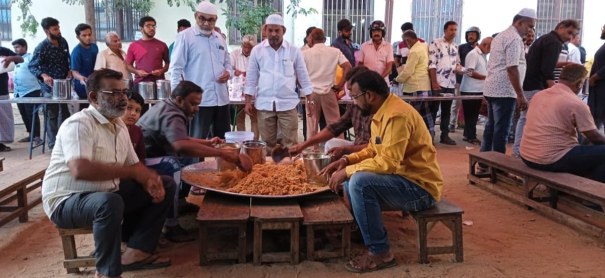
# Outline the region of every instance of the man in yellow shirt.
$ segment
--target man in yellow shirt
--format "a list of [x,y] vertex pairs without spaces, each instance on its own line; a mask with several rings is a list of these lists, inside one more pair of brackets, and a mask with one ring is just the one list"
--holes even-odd
[[[431,86],[428,67],[429,58],[428,53],[428,46],[424,43],[420,42],[415,32],[410,30],[403,32],[403,42],[409,50],[407,58],[406,64],[398,68],[399,74],[395,80],[403,85],[403,96],[429,96],[431,92]],[[409,103],[420,113],[430,133],[433,139],[435,134],[434,127],[434,120],[433,120],[429,101],[410,101]]]
[[322,174],[329,176],[329,185],[335,192],[343,182],[345,191],[369,252],[349,262],[345,267],[349,271],[359,273],[382,269],[396,265],[393,255],[390,251],[386,232],[382,220],[381,209],[413,211],[425,210],[433,206],[440,198],[443,184],[443,180],[430,134],[420,114],[410,105],[389,92],[389,87],[378,73],[371,71],[354,77],[350,83],[351,97],[364,114],[369,115],[374,114],[371,125],[371,135],[369,144],[365,149],[342,158],[331,164],[323,170]]

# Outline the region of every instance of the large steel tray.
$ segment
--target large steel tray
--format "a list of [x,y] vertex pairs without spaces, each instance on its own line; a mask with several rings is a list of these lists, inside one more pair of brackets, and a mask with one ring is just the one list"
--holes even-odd
[[[201,162],[184,167],[183,170],[182,180],[193,186],[207,190],[223,194],[234,196],[253,198],[278,199],[298,198],[322,193],[330,190],[331,189],[327,186],[313,192],[301,194],[291,195],[281,195],[277,196],[273,195],[258,195],[244,194],[225,191],[217,188],[212,187],[202,184],[198,184],[190,182],[186,178],[185,172],[218,172],[216,160],[208,161]],[[272,163],[269,157],[267,159],[267,163]]]

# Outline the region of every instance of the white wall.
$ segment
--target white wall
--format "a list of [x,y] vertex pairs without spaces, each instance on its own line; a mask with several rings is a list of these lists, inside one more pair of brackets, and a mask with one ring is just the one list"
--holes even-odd
[[582,40],[582,44],[585,48],[587,52],[587,56],[590,57],[594,56],[594,54],[603,44],[603,40],[600,39],[601,32],[601,28],[605,25],[605,19],[603,16],[603,11],[605,11],[605,1],[601,0],[585,0],[584,19],[583,26],[583,30],[581,30]]

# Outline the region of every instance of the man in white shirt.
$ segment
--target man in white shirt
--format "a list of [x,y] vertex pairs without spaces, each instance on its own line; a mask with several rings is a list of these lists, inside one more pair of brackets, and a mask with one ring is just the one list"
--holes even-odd
[[[256,36],[252,35],[245,35],[242,39],[242,47],[235,50],[231,53],[231,61],[235,76],[232,80],[232,94],[230,98],[240,100],[244,97],[244,88],[246,76],[246,72],[249,62],[250,54],[256,43]],[[235,108],[237,112],[236,125],[238,131],[245,131],[246,129],[245,122],[246,114],[244,110],[245,105],[236,105]],[[253,108],[250,118],[252,132],[254,133],[254,140],[259,140],[260,133],[259,133],[257,117],[257,112],[255,108]]]
[[216,6],[208,1],[198,3],[195,14],[196,24],[178,34],[175,40],[170,66],[172,70],[171,79],[171,86],[173,90],[182,79],[190,81],[203,88],[203,95],[199,110],[191,121],[189,133],[192,137],[200,139],[208,139],[214,137],[224,138],[225,133],[230,131],[229,93],[226,82],[234,75],[226,43],[221,34],[213,30],[218,19]]
[[[491,48],[492,37],[488,37],[483,39],[481,43],[467,54],[465,61],[466,68],[469,69],[469,73],[463,76],[460,87],[461,95],[480,95],[482,94],[485,81],[487,74],[487,56],[490,52]],[[482,100],[478,100],[462,100],[463,105],[462,105],[464,116],[465,124],[463,136],[463,140],[475,145],[481,145],[481,141],[477,140],[476,127]]]
[[125,63],[126,53],[122,49],[122,43],[120,38],[117,33],[112,31],[107,33],[105,37],[105,41],[108,48],[98,53],[97,56],[94,68],[94,70],[98,70],[104,68],[110,69],[121,72],[123,74],[123,78],[132,80],[131,73],[127,69]]
[[[164,196],[174,196],[176,187],[174,180],[167,176],[159,176],[138,160],[129,136],[129,131],[121,118],[127,107],[129,91],[125,89],[121,73],[110,69],[102,69],[91,74],[87,81],[88,98],[91,106],[71,116],[60,127],[49,165],[43,181],[42,192],[43,207],[46,214],[56,226],[63,229],[92,228],[95,243],[96,277],[120,277],[123,271],[160,268],[170,266],[170,259],[155,254],[160,235],[169,210],[173,203],[173,199]],[[122,253],[121,242],[127,243]]]
[[[485,126],[480,152],[493,151],[506,153],[506,145],[513,115],[516,105],[522,111],[527,110],[528,102],[523,92],[523,83],[527,67],[525,55],[523,39],[535,25],[537,17],[536,11],[525,7],[514,17],[512,25],[494,38],[491,45],[490,58],[488,62],[488,71],[483,92],[488,104],[488,119]],[[477,165],[477,172],[486,172],[486,165]]]
[[277,132],[278,124],[283,136],[283,144],[288,148],[297,142],[298,132],[298,125],[297,106],[301,100],[295,90],[297,78],[301,86],[301,93],[305,95],[308,108],[313,110],[314,103],[312,98],[313,86],[310,81],[309,76],[302,53],[298,48],[283,39],[286,30],[283,19],[279,14],[271,14],[265,21],[268,38],[253,49],[250,58],[245,86],[246,102],[246,111],[247,115],[252,115],[252,97],[257,94],[254,105],[258,112],[258,123],[262,140],[266,142],[269,151],[275,146],[277,141]]
[[[336,92],[341,91],[346,80],[342,77],[339,84],[334,84],[336,76],[336,67],[340,65],[343,70],[343,77],[347,74],[352,67],[346,57],[336,48],[325,46],[326,36],[321,28],[316,28],[311,32],[307,43],[310,48],[302,53],[304,58],[313,88],[314,110],[310,110],[307,105],[307,138],[312,138],[318,131],[319,118],[322,112],[328,126],[339,121],[340,114]],[[317,144],[313,148],[317,149]],[[339,138],[342,138],[342,133]]]
[[571,42],[578,40],[575,38],[579,37],[579,34],[575,34],[567,44],[568,50],[568,61],[577,64],[583,64],[581,61],[581,52],[579,47],[578,47],[573,43]]

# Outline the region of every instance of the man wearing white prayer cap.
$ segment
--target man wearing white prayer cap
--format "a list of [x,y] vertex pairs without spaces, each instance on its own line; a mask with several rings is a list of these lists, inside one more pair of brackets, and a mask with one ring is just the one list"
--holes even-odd
[[173,72],[171,76],[171,85],[173,89],[180,83],[182,74],[184,80],[190,81],[201,87],[203,91],[201,104],[198,111],[191,121],[189,133],[192,138],[207,139],[213,136],[224,138],[224,133],[230,131],[229,95],[227,81],[233,77],[233,71],[226,43],[220,33],[215,31],[214,28],[218,18],[216,6],[208,1],[204,1],[199,3],[194,14],[196,24],[190,28],[179,33],[176,38],[170,66]]
[[295,90],[297,79],[301,86],[301,93],[305,96],[309,111],[313,111],[314,102],[311,96],[313,89],[302,53],[298,47],[282,39],[286,31],[283,18],[277,14],[273,14],[266,18],[265,27],[267,39],[252,49],[246,74],[245,90],[246,102],[245,110],[247,114],[252,115],[252,97],[257,94],[254,105],[257,110],[257,118],[261,139],[266,142],[269,151],[277,144],[278,126],[281,131],[284,146],[289,147],[296,143],[298,138],[298,125],[297,106],[300,101],[300,96]]
[[[514,17],[512,25],[504,31],[499,33],[492,41],[491,46],[490,58],[488,62],[488,73],[484,85],[484,95],[488,104],[488,119],[486,123],[480,152],[493,151],[505,153],[513,114],[516,106],[522,111],[527,110],[528,102],[524,94],[522,86],[527,68],[523,39],[530,30],[535,27],[537,15],[534,9],[524,8]],[[476,172],[486,172],[485,165],[478,164]]]

